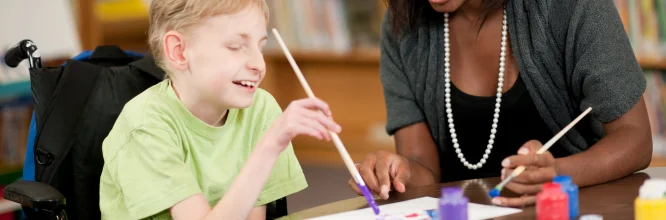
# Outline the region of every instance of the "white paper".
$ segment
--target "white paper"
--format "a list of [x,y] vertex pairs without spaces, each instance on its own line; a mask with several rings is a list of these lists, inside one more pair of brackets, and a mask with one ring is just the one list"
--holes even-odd
[[[380,206],[379,207],[382,213],[387,214],[392,214],[416,212],[420,211],[436,209],[438,208],[439,199],[431,197],[424,197]],[[521,209],[509,208],[469,203],[468,206],[468,216],[469,220],[477,220],[493,218],[517,213],[521,212]],[[348,219],[375,219],[375,215],[371,208],[363,209],[314,218],[311,219],[315,220],[325,220]]]

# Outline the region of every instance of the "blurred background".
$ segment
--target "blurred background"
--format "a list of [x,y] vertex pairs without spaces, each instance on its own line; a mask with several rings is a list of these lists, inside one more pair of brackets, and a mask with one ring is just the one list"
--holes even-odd
[[[271,15],[269,27],[279,30],[316,95],[329,103],[337,120],[343,127],[340,137],[354,160],[359,162],[367,153],[379,150],[394,151],[393,139],[385,134],[386,111],[379,76],[379,51],[378,46],[380,23],[386,10],[383,0],[267,0]],[[92,50],[99,45],[117,45],[126,50],[147,54],[146,33],[148,26],[147,10],[150,0],[33,0],[7,1],[0,2],[0,58],[6,49],[24,39],[32,39],[39,47],[46,65],[59,65],[63,61],[85,50]],[[645,95],[648,105],[654,140],[654,154],[652,166],[666,166],[666,89],[664,73],[666,69],[666,0],[614,0],[639,61],[644,70],[648,85]],[[0,66],[0,186],[20,178],[32,108],[31,92],[26,62],[14,69],[5,66],[4,61]],[[299,136],[293,144],[309,183],[309,188],[288,198],[289,211],[294,212],[355,196],[346,185],[349,176],[333,144]],[[283,108],[292,100],[306,97],[289,64],[269,31],[269,42],[265,54],[268,72],[265,80],[260,86],[273,94]],[[18,207],[0,199],[0,213],[10,213]]]

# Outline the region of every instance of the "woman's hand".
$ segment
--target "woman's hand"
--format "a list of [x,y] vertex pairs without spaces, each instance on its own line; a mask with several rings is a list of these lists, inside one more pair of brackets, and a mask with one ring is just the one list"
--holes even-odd
[[[378,195],[383,199],[387,199],[389,191],[393,188],[399,192],[404,192],[406,187],[404,186],[410,177],[409,161],[404,157],[397,154],[384,151],[380,151],[368,154],[362,163],[356,165],[365,183],[371,192]],[[354,179],[350,179],[348,182],[350,186],[358,195],[362,195],[360,189],[358,188]]]
[[551,182],[558,172],[555,164],[555,160],[551,153],[547,151],[542,154],[535,154],[543,145],[538,141],[533,140],[524,144],[519,150],[517,155],[511,156],[502,161],[502,180],[510,175],[513,170],[519,166],[526,166],[526,170],[509,182],[505,187],[523,196],[516,198],[496,197],[491,201],[496,205],[517,207],[535,204],[536,198],[536,194],[540,192],[544,183]]

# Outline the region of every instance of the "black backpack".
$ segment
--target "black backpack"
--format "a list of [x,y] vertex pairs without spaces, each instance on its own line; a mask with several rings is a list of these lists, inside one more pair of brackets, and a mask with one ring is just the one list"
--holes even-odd
[[[69,219],[100,219],[99,202],[99,180],[104,162],[102,155],[102,143],[113,126],[125,103],[146,89],[161,81],[164,77],[164,73],[154,65],[154,62],[150,56],[141,58],[130,56],[116,46],[96,47],[88,61],[69,60],[61,73],[31,73],[33,80],[33,93],[36,99],[42,99],[45,103],[35,103],[35,113],[37,124],[37,136],[35,140],[35,180],[51,185],[60,191],[67,199],[66,209]],[[40,77],[36,74],[50,75]],[[54,83],[56,77],[61,79]]]
[[69,219],[100,219],[99,202],[99,180],[104,162],[101,149],[102,143],[114,124],[125,103],[146,89],[163,80],[164,72],[154,64],[154,60],[150,56],[142,57],[129,54],[115,46],[99,46],[88,57],[80,60],[70,59],[63,67],[35,69],[30,71],[34,102],[35,119],[37,132],[34,142],[35,180],[52,186],[64,195],[67,201],[66,212]]
[[[116,46],[100,46],[91,52],[86,52],[68,61],[61,67],[42,68],[31,66],[30,77],[34,102],[34,120],[36,131],[33,140],[28,142],[34,142],[34,182],[29,178],[11,184],[5,188],[3,196],[7,199],[20,203],[29,219],[52,219],[64,209],[67,218],[78,220],[100,219],[99,200],[99,182],[104,162],[101,149],[102,143],[112,128],[125,103],[146,89],[164,80],[164,72],[156,65],[152,57],[124,51]],[[287,214],[286,197],[267,205],[267,219],[279,218]],[[30,63],[40,64],[38,58]],[[29,55],[20,58],[33,59]],[[30,161],[26,160],[26,167],[30,166]],[[25,47],[27,55],[31,48]]]

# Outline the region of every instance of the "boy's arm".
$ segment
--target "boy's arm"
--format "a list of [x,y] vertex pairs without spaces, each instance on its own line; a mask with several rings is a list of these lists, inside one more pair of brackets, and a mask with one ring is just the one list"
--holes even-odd
[[270,143],[261,142],[259,143],[223,198],[211,209],[203,195],[199,194],[190,197],[178,203],[171,208],[171,214],[174,220],[187,219],[249,219],[265,219],[265,206],[254,207],[257,198],[269,176],[275,162],[280,154],[279,147],[270,146]]
[[[330,118],[330,111],[327,104],[317,99],[303,99],[291,103],[281,115],[275,114],[277,118],[267,120],[263,130],[267,130],[258,142],[255,148],[228,190],[223,197],[211,210],[203,197],[198,195],[185,199],[170,208],[171,214],[174,220],[187,219],[247,219],[252,211],[251,218],[260,217],[263,209],[264,219],[266,214],[264,206],[254,206],[257,204],[263,204],[267,201],[273,201],[303,188],[306,186],[303,174],[296,160],[290,142],[297,135],[309,135],[313,137],[323,139],[323,135],[327,135],[327,129],[339,133],[342,128]],[[273,103],[266,112],[279,112],[279,105],[272,99]],[[280,155],[285,155],[280,159],[275,176],[271,174]],[[311,109],[319,109],[328,113],[327,116]],[[272,176],[268,189],[264,190],[266,182]],[[260,195],[263,189],[265,194]]]
[[263,206],[253,207],[247,219],[250,220],[265,220],[267,215],[266,210],[267,210],[265,205]]

